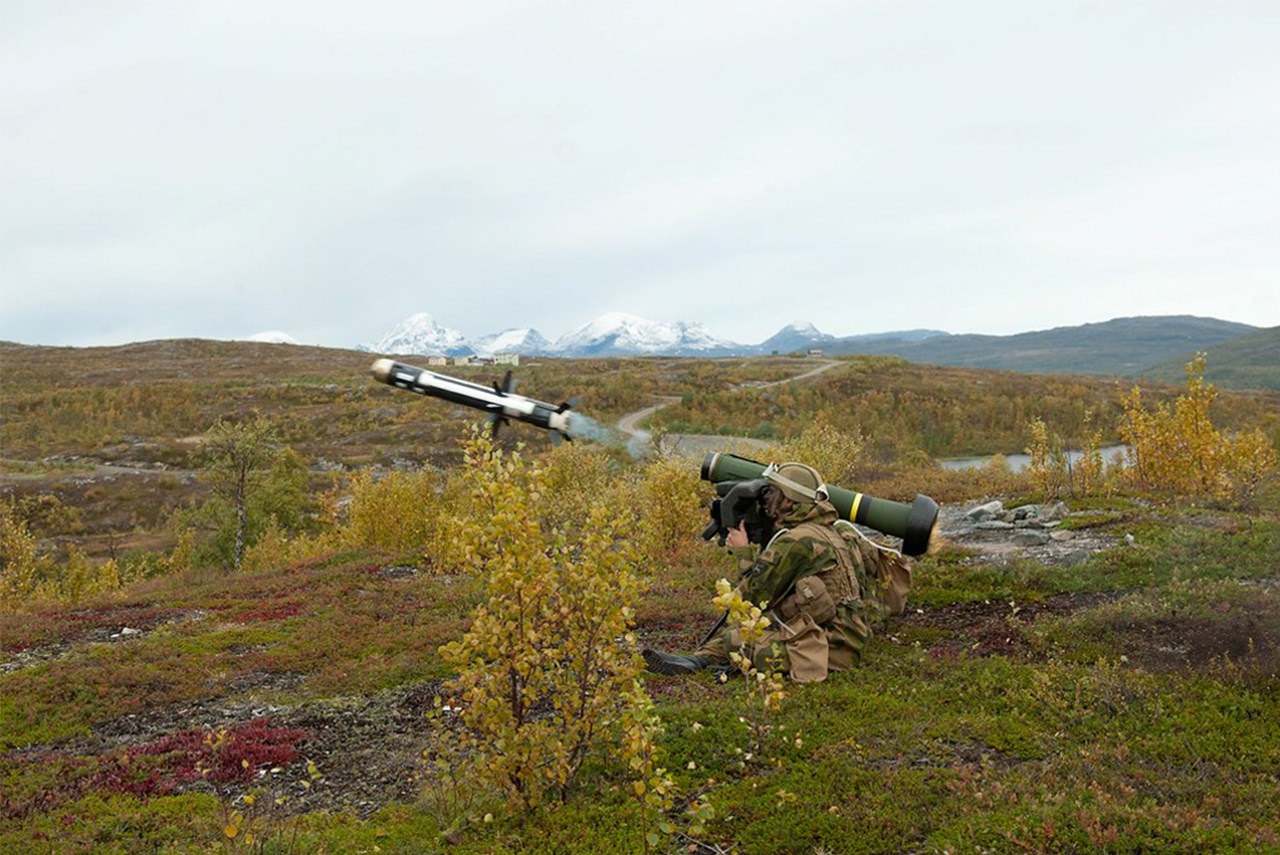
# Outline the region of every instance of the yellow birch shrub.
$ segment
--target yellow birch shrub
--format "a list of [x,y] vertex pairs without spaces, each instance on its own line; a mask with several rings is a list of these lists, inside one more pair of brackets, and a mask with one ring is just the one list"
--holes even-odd
[[809,425],[797,436],[780,443],[769,455],[773,462],[801,462],[809,465],[818,471],[826,483],[843,486],[855,483],[858,466],[861,460],[865,443],[860,433],[843,431],[831,424],[825,413],[820,411]]
[[0,611],[16,611],[28,604],[34,593],[38,582],[49,570],[53,563],[49,556],[38,556],[35,539],[11,502],[0,502]]
[[543,481],[547,499],[540,511],[545,523],[554,527],[571,529],[584,524],[593,506],[618,490],[621,474],[610,471],[615,468],[606,451],[589,443],[566,443],[559,444],[545,459]]
[[320,532],[313,534],[289,534],[273,520],[268,522],[266,529],[255,543],[246,550],[243,567],[248,573],[286,567],[302,562],[314,560],[340,551],[344,545],[339,536],[332,532]]
[[1051,443],[1048,428],[1044,421],[1038,417],[1033,417],[1028,425],[1030,439],[1025,451],[1029,458],[1027,472],[1036,488],[1046,502],[1056,499],[1062,491],[1065,467],[1060,450],[1056,451]]
[[1265,432],[1259,429],[1239,434],[1227,440],[1228,448],[1225,457],[1225,476],[1234,500],[1242,506],[1252,503],[1264,481],[1274,474],[1277,462],[1277,451]]
[[95,564],[77,545],[70,545],[66,562],[60,565],[52,555],[38,555],[36,540],[16,505],[11,501],[0,503],[0,612],[15,611],[43,602],[77,604],[89,598],[121,588],[125,580],[119,565],[114,559]]
[[1040,417],[1033,417],[1028,424],[1029,442],[1024,451],[1029,457],[1027,472],[1036,490],[1048,501],[1059,498],[1066,492],[1076,497],[1093,495],[1102,491],[1105,486],[1106,467],[1101,454],[1101,432],[1092,428],[1093,411],[1086,409],[1083,418],[1084,438],[1079,455],[1073,460],[1064,448],[1061,438],[1050,434],[1048,427]]
[[675,827],[666,817],[673,806],[677,792],[676,784],[664,767],[660,766],[660,751],[657,742],[665,728],[640,680],[636,680],[628,691],[622,710],[618,753],[627,765],[631,779],[628,791],[635,803],[640,817],[643,850],[646,854],[659,845],[665,837],[675,833]]
[[1098,429],[1090,430],[1093,420],[1093,410],[1086,409],[1084,417],[1085,438],[1080,455],[1071,466],[1071,481],[1073,494],[1085,496],[1094,495],[1103,491],[1106,487],[1106,467],[1100,450],[1102,442],[1101,433]]
[[[460,475],[456,472],[447,480],[442,490],[440,510],[433,535],[426,551],[427,564],[431,572],[441,575],[466,574],[482,572],[485,566],[486,545],[478,542],[475,535],[476,528],[487,523],[489,510],[485,497],[473,491],[467,469]],[[469,457],[464,464],[467,468],[476,464]],[[525,508],[530,515],[536,517],[535,508]],[[520,448],[511,455],[515,460],[519,460]],[[473,441],[478,441],[478,434],[472,433]],[[521,501],[515,497],[511,501]]]
[[70,605],[76,605],[107,592],[119,589],[123,585],[118,563],[113,559],[100,564],[93,563],[80,548],[72,544],[68,549],[67,563],[53,567],[36,589],[33,599]]
[[162,573],[181,573],[192,569],[195,565],[197,550],[197,533],[189,528],[179,530],[176,541],[169,553],[160,559]]
[[1008,459],[1003,455],[995,454],[979,468],[971,471],[974,486],[964,494],[969,496],[978,495],[998,495],[1018,492],[1020,487],[1026,483],[1021,473],[1015,473]]
[[701,547],[700,535],[709,518],[703,496],[709,493],[709,485],[701,482],[698,468],[682,458],[662,458],[645,465],[642,480],[634,500],[636,507],[628,509],[638,520],[637,540],[642,557],[651,562],[670,561],[690,549]]
[[1120,426],[1121,437],[1129,446],[1127,476],[1139,489],[1195,499],[1211,499],[1244,504],[1251,501],[1262,481],[1274,471],[1276,460],[1275,449],[1260,428],[1228,437],[1217,431],[1210,418],[1209,410],[1217,395],[1217,389],[1204,381],[1205,356],[1201,354],[1186,366],[1187,389],[1171,405],[1162,404],[1150,410],[1145,407],[1138,386],[1122,398],[1123,414]]
[[543,528],[536,511],[545,489],[542,470],[513,453],[504,453],[482,435],[473,435],[464,446],[465,463],[460,480],[475,512],[453,530],[460,541],[456,554],[486,579],[487,600],[473,611],[471,626],[461,639],[441,647],[441,656],[459,672],[442,690],[461,725],[455,737],[480,779],[502,794],[513,809],[529,810],[551,799],[564,799],[588,755],[607,746],[616,746],[642,666],[631,630],[641,585],[628,539],[634,518],[628,509],[595,504],[584,529],[573,538],[560,529]]
[[433,541],[440,502],[438,477],[430,470],[394,471],[379,477],[368,471],[358,474],[351,483],[351,498],[337,536],[341,546],[347,548],[371,548],[392,551],[423,550]]

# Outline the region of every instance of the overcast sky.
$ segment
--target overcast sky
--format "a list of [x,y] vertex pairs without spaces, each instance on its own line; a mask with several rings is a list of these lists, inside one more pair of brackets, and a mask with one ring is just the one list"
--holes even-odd
[[531,325],[551,340],[611,310],[663,321],[701,321],[720,338],[755,344],[796,319],[838,336],[914,328],[1004,334],[1139,315],[1192,314],[1266,326],[1280,326],[1280,2],[1067,2],[1063,0],[884,2],[592,0],[588,2],[349,2],[0,0],[0,340],[84,346],[173,337],[234,338],[280,329],[304,343],[348,347],[374,340],[415,311],[472,336]]

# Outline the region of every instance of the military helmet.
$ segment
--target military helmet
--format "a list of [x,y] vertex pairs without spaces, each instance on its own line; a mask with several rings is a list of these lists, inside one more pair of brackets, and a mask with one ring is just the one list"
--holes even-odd
[[794,462],[780,464],[772,464],[764,470],[763,477],[768,483],[781,491],[784,496],[795,502],[811,502],[828,500],[828,491],[819,474],[815,469],[805,464]]

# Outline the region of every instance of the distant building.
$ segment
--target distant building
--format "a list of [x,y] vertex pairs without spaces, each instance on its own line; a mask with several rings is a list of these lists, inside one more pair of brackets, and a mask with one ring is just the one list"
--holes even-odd
[[807,351],[807,355],[810,357],[821,357],[823,354],[823,350],[814,348]]
[[466,366],[471,364],[471,356],[457,356],[453,358],[452,364],[459,366]]
[[448,358],[444,356],[429,356],[426,363],[431,366],[443,366],[448,364]]
[[519,353],[504,353],[502,354],[496,354],[493,358],[494,365],[502,365],[519,366]]

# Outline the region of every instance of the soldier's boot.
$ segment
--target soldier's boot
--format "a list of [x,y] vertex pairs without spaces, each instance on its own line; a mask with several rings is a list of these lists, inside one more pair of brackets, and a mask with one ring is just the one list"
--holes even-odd
[[699,670],[711,667],[712,663],[707,658],[697,655],[686,656],[666,653],[652,649],[643,649],[642,655],[649,671],[663,675],[674,676],[691,674]]

